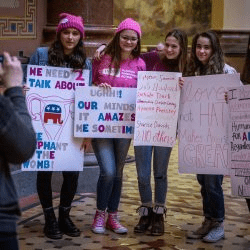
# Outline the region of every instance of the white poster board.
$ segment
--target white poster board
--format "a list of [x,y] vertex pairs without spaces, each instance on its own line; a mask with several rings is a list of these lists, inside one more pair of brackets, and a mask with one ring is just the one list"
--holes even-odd
[[37,135],[37,147],[34,155],[30,160],[22,164],[22,171],[83,171],[83,162],[84,152],[80,150],[82,140],[73,137],[74,102],[74,93],[77,86],[84,89],[84,86],[89,84],[89,70],[86,70],[74,72],[72,69],[66,68],[28,65],[27,72],[27,86],[30,90],[26,92],[26,100],[29,113],[31,116],[32,122]]
[[214,75],[190,77],[184,78],[185,82],[182,91],[180,101],[180,106],[178,126],[179,152],[179,173],[216,174],[229,174],[230,170],[228,154],[229,154],[229,147],[227,126],[229,121],[229,115],[228,106],[225,101],[225,92],[231,87],[237,87],[241,85],[239,74],[222,74],[220,75]]
[[83,88],[77,88],[75,97],[76,99],[75,112],[74,135],[75,137],[98,138],[132,138],[134,135],[135,107],[136,103],[136,88],[119,88],[115,87],[111,88],[98,87],[92,86],[94,87],[85,87],[83,92]]
[[239,88],[230,89],[228,92],[228,102],[230,114],[229,130],[230,152],[230,160],[232,172],[231,173],[232,193],[235,195],[245,197],[250,197],[250,86],[243,86]]
[[165,72],[142,71],[138,73],[137,97],[136,106],[135,134],[134,141],[134,146],[145,145],[149,145],[167,147],[173,147],[176,140],[176,130],[178,115],[180,92],[179,85],[179,78],[182,74],[181,73]]

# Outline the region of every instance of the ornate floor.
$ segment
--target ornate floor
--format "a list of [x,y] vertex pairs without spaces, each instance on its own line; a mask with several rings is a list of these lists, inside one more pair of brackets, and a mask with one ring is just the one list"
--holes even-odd
[[[108,231],[103,235],[98,235],[91,232],[90,227],[95,211],[95,194],[78,194],[75,199],[71,213],[73,220],[82,232],[80,237],[74,238],[65,236],[60,240],[52,240],[44,237],[43,232],[44,220],[40,205],[34,206],[24,211],[18,227],[19,231],[20,250],[42,250],[46,249],[79,250],[95,249],[118,250],[132,250],[136,249],[145,250],[157,250],[166,249],[180,250],[184,249],[197,250],[211,250],[215,249],[232,250],[245,250],[250,249],[250,217],[245,200],[230,195],[230,179],[226,177],[223,185],[225,197],[226,214],[225,227],[225,239],[215,243],[204,243],[200,240],[194,240],[186,239],[186,232],[194,229],[201,224],[203,219],[200,193],[198,184],[195,175],[178,175],[178,152],[176,146],[173,150],[170,161],[169,170],[169,188],[167,200],[167,215],[165,219],[165,234],[159,237],[147,235],[137,235],[133,233],[133,228],[138,220],[138,216],[135,211],[140,204],[139,199],[135,166],[134,162],[126,164],[124,175],[124,183],[120,208],[120,220],[129,230],[128,235],[118,235],[112,232]],[[36,202],[36,197],[32,197],[22,201],[22,206]],[[56,197],[54,203],[55,208],[59,202]],[[133,155],[133,146],[128,154]]]

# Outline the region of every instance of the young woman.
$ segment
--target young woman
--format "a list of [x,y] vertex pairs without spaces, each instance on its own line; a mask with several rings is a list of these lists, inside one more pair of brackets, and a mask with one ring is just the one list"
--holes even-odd
[[[60,21],[56,29],[57,35],[56,39],[50,48],[42,47],[37,49],[35,53],[31,56],[29,64],[36,65],[46,65],[62,67],[69,67],[75,69],[87,69],[91,70],[90,75],[92,75],[92,68],[89,58],[87,60],[83,42],[84,28],[82,17],[71,15],[63,12],[60,16]],[[39,198],[44,211],[45,221],[44,233],[48,237],[54,239],[61,239],[63,233],[75,237],[80,235],[80,231],[71,220],[69,216],[72,201],[76,192],[79,172],[75,171],[63,171],[63,182],[60,195],[59,218],[57,222],[53,208],[52,199],[51,179],[53,171],[39,171],[37,174],[37,189]],[[91,82],[91,77],[90,78],[90,84]]]
[[[144,233],[151,225],[151,235],[162,235],[164,232],[164,220],[163,216],[166,212],[166,206],[165,208],[168,182],[167,181],[167,172],[170,155],[172,148],[168,147],[150,146],[136,146],[135,150],[136,166],[137,170],[139,191],[142,205],[137,210],[141,216],[139,222],[134,228],[134,232],[139,233]],[[142,54],[141,57],[145,62],[147,71],[184,72],[185,71],[187,56],[187,37],[185,33],[178,29],[174,29],[166,35],[165,40],[164,48],[161,53],[151,52]],[[153,163],[155,187],[155,193],[154,204],[152,199],[151,176],[151,165],[152,153],[154,154],[153,159]],[[180,87],[183,83],[182,79],[180,81]]]
[[[92,145],[100,167],[100,174],[97,185],[97,208],[92,227],[92,231],[96,233],[105,233],[105,214],[108,213],[106,228],[110,229],[117,233],[127,233],[127,228],[121,225],[117,217],[117,212],[121,194],[123,170],[127,154],[131,140],[122,138],[94,138],[92,141]],[[101,60],[93,62],[93,83],[98,86],[109,87],[124,87],[137,88],[137,72],[145,70],[145,62],[140,57],[140,47],[141,29],[139,24],[135,21],[133,19],[127,18],[119,24],[114,37],[105,50]]]
[[[206,242],[216,242],[224,237],[224,227],[223,222],[225,214],[223,188],[222,190],[223,175],[212,175],[198,174],[197,179],[201,187],[201,193],[203,201],[203,211],[205,219],[200,228],[193,232],[188,234],[188,238],[201,239]],[[208,31],[196,35],[193,39],[191,55],[187,73],[187,75],[192,76],[222,74],[229,74],[236,73],[235,69],[226,64],[225,63],[223,54],[218,37],[213,31]]]

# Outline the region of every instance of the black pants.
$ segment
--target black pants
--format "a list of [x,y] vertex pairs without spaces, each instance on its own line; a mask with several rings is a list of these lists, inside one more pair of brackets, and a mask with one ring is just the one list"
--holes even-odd
[[248,207],[249,213],[250,211],[250,198],[246,198],[246,202]]
[[[79,173],[78,171],[64,171],[62,172],[63,176],[63,182],[60,195],[60,206],[65,207],[70,207],[76,192],[77,188]],[[37,173],[37,190],[40,201],[43,208],[48,208],[53,206],[52,199],[52,189],[51,187],[52,171],[40,171],[38,172]]]
[[0,242],[0,249],[3,250],[17,250],[19,249],[17,237],[16,236],[14,237],[6,237],[6,239],[4,240],[1,239]]

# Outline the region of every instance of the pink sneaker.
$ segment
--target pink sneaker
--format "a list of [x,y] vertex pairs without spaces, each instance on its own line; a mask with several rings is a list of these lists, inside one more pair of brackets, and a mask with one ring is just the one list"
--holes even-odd
[[108,218],[106,224],[106,228],[111,230],[115,232],[116,233],[120,234],[124,234],[128,232],[128,229],[121,225],[121,224],[118,219],[117,214],[117,212],[113,212],[108,214]]
[[105,211],[97,210],[96,211],[96,212],[92,226],[91,225],[91,230],[95,233],[99,234],[103,234],[105,231]]

